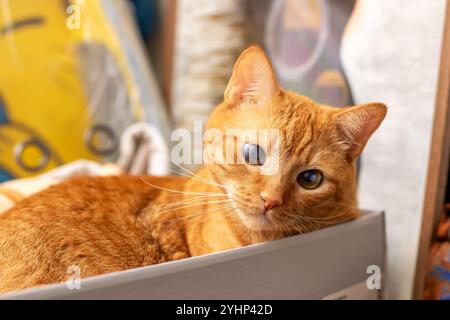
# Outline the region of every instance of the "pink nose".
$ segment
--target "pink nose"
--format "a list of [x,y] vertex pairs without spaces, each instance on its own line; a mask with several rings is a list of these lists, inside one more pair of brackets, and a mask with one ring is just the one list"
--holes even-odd
[[260,194],[262,199],[264,202],[264,208],[267,210],[271,209],[277,206],[281,205],[282,201],[280,197],[268,195],[265,193],[263,192]]

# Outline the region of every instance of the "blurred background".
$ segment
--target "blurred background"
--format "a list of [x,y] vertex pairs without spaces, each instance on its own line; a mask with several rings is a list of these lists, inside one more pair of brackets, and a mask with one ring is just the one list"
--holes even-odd
[[[283,87],[310,97],[322,103],[340,107],[379,100],[389,106],[389,116],[370,142],[360,163],[359,194],[361,207],[386,211],[388,263],[387,298],[412,298],[424,202],[443,36],[446,1],[364,0],[94,0],[0,0],[0,182],[37,176],[81,159],[89,160],[78,164],[77,170],[94,170],[92,164],[113,164],[122,172],[160,174],[171,174],[179,170],[170,163],[171,132],[175,128],[193,129],[194,121],[207,119],[210,112],[221,100],[235,61],[241,51],[251,44],[259,44],[268,52]],[[436,298],[445,294],[439,290]]]

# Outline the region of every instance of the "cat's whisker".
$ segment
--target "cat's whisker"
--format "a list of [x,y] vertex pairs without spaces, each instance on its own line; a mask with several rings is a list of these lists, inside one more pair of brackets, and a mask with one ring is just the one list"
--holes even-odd
[[[198,219],[198,221],[192,223],[185,227],[185,231],[186,233],[190,232],[197,227],[204,224],[208,221],[214,217],[212,215],[204,214],[203,212],[203,218]],[[224,215],[230,214],[228,213],[230,212],[226,211],[225,210]]]
[[[337,224],[346,221],[350,220],[350,217],[349,217],[344,213],[336,215],[327,217],[307,217],[303,216],[302,218],[303,220],[307,220],[316,224],[320,226],[321,225],[328,225]],[[339,219],[337,220],[335,219],[340,218],[343,217],[343,219]]]
[[201,192],[189,192],[177,190],[170,189],[158,186],[151,183],[147,181],[142,177],[140,177],[141,180],[148,185],[155,188],[165,191],[182,194],[195,195],[205,195],[224,196],[229,196],[225,193],[221,193]]
[[185,233],[187,233],[191,231],[195,228],[206,223],[207,221],[211,219],[211,216],[207,215],[203,215],[203,218],[202,218],[197,221],[190,224],[186,227],[185,228]]
[[197,212],[194,214],[186,216],[183,216],[178,218],[166,220],[169,222],[176,222],[191,218],[200,216],[201,215],[207,213],[209,214],[210,213],[227,208],[231,208],[232,207],[228,204],[220,206],[211,208],[207,208]]
[[300,234],[304,233],[305,231],[304,225],[300,224],[298,225],[294,225],[294,228],[293,228],[295,232],[298,232]]
[[[195,214],[178,218],[173,219],[177,221],[171,221],[173,222],[169,225],[171,226],[175,223],[196,217],[204,216],[204,218],[189,226],[185,229],[185,233],[190,231],[196,227],[203,224],[208,220],[211,219],[211,213],[213,213],[219,210],[233,209],[230,205],[224,205],[218,207],[212,208],[208,208],[200,211]],[[233,213],[230,211],[224,211],[221,213],[227,215]]]
[[299,234],[300,234],[304,233],[308,231],[309,227],[302,222],[300,222],[296,221],[295,223],[283,224],[287,234],[292,234],[292,232]]
[[175,206],[175,205],[195,200],[203,199],[211,197],[208,195],[204,195],[206,196],[198,196],[184,199],[179,201],[168,203],[161,203],[155,204],[158,208],[163,209]]
[[212,185],[214,185],[225,189],[226,190],[227,190],[227,186],[205,178],[200,176],[185,168],[178,164],[172,160],[169,160],[178,167],[183,170],[189,174],[191,174],[192,177],[194,177]]
[[[178,206],[172,207],[168,207],[174,210],[177,210],[183,208],[187,208],[191,206],[196,206],[210,204],[219,203],[228,202],[232,201],[229,199],[222,199],[218,200],[202,201],[195,201],[184,203],[182,203]],[[167,211],[165,210],[163,211],[159,211],[162,212]]]
[[[171,169],[168,170],[179,175],[195,180],[205,184],[217,187],[217,185],[212,183],[207,179],[200,179],[194,176],[181,172]],[[230,187],[226,186],[222,186],[220,187],[226,190],[231,192],[232,191],[228,189],[233,189]]]
[[318,224],[317,223],[316,221],[313,221],[304,217],[305,216],[298,215],[290,218],[294,220],[294,221],[299,223],[302,224],[308,225],[312,227],[313,227]]
[[[225,205],[219,206],[213,209],[211,212],[215,212],[218,210],[225,210],[221,212],[221,214],[227,216],[227,215],[231,215],[235,213],[235,209],[233,205],[231,204],[227,204]],[[212,216],[208,214],[207,216],[211,218]],[[209,210],[208,213],[210,213]]]
[[304,218],[313,220],[318,221],[324,220],[328,220],[343,216],[348,215],[345,213],[341,213],[333,216],[317,217],[314,217],[304,216]]
[[293,232],[299,234],[301,234],[307,232],[308,228],[304,223],[301,223],[294,225],[292,229],[292,225],[286,225],[285,229],[288,234]]
[[193,202],[202,201],[206,199],[211,198],[211,200],[219,200],[221,199],[226,200],[230,200],[230,198],[226,196],[226,199],[223,199],[223,195],[222,194],[212,195],[206,194],[208,195],[201,195],[197,196],[197,195],[190,197],[185,197],[181,198],[181,200],[174,202],[159,203],[155,203],[155,205],[165,207],[165,206],[169,207],[179,203],[184,203],[192,201]]
[[163,214],[170,212],[176,211],[182,209],[198,206],[210,204],[223,203],[228,203],[232,200],[226,199],[224,200],[211,201],[205,202],[193,203],[186,205],[178,206],[180,207],[173,208],[166,210],[154,212],[154,215],[158,215]]
[[[330,215],[323,217],[307,217],[310,218],[320,220],[328,220],[336,218],[343,216],[348,216],[348,213],[346,212],[341,212],[333,216],[331,215]],[[336,203],[333,211],[330,212],[333,213],[337,211],[340,211],[341,206],[342,207],[359,210],[360,209],[356,206],[351,205],[344,203]]]
[[351,205],[343,203],[341,203],[336,205],[352,209],[357,209],[359,210],[360,208],[356,206]]

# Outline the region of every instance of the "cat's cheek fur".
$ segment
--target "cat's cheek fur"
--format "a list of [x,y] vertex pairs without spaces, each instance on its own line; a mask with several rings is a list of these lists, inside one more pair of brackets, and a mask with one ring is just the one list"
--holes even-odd
[[313,207],[321,204],[329,199],[333,199],[336,189],[336,185],[332,182],[327,179],[325,179],[323,183],[316,189],[310,190],[305,189],[299,186],[295,186],[295,194],[296,202],[301,205],[307,208],[313,208]]

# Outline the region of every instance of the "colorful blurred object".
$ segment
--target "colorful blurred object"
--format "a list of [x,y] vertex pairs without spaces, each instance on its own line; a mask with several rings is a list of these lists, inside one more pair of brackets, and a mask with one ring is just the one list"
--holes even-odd
[[155,0],[132,0],[132,2],[136,8],[135,13],[139,28],[143,38],[147,42],[148,42],[153,32],[155,31],[158,19],[157,10],[157,5]]
[[340,40],[346,23],[352,11],[354,1],[349,0],[341,1],[319,0],[274,0],[269,11],[265,33],[265,42],[280,81],[285,88],[295,91],[310,97],[322,103],[337,106],[346,106],[352,103],[351,92],[342,70],[339,54]]
[[437,240],[433,245],[430,251],[430,255],[428,264],[428,273],[426,278],[424,296],[425,299],[441,300],[450,300],[450,204],[447,204],[442,218],[439,224],[437,232]]
[[0,111],[0,181],[42,173],[59,165],[82,158],[100,161],[112,161],[117,157],[119,137],[126,127],[135,121],[146,120],[166,134],[168,124],[164,107],[147,61],[127,2],[123,0],[109,1],[97,1],[41,0],[38,4],[31,0],[0,0]]

